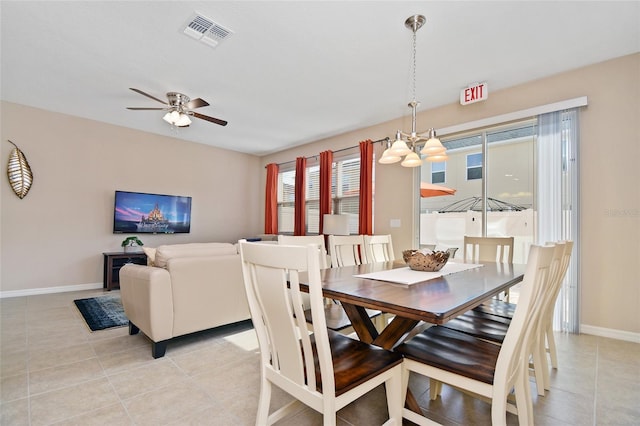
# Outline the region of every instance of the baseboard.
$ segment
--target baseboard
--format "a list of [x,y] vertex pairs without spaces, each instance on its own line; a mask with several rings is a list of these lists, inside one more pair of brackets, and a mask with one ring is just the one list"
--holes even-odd
[[103,288],[103,282],[98,283],[92,283],[75,285],[41,288],[6,291],[0,291],[0,299],[7,298],[38,295],[45,294],[69,292],[77,291],[98,289]]
[[632,342],[636,343],[640,343],[640,333],[636,333],[625,331],[613,329],[604,328],[600,327],[581,324],[580,327],[580,331],[581,333],[593,335]]

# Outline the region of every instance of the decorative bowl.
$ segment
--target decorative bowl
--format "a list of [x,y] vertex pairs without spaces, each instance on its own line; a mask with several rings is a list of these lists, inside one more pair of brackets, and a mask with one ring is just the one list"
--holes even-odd
[[446,251],[422,251],[413,249],[415,250],[403,250],[403,257],[404,260],[412,270],[420,271],[433,272],[439,271],[447,263],[450,254]]

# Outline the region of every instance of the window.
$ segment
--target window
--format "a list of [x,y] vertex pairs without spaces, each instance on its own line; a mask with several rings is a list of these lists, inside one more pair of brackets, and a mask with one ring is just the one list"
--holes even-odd
[[332,202],[334,214],[349,214],[350,218],[349,225],[350,234],[358,234],[359,208],[360,174],[360,159],[358,153],[355,158],[353,156],[344,158],[336,161],[333,165],[332,178]]
[[[358,233],[360,175],[360,159],[358,153],[334,159],[332,170],[332,185],[331,192],[332,196],[333,214],[350,214],[350,231],[353,235]],[[278,177],[278,233],[292,234],[294,230],[295,175],[295,165],[286,168],[281,167]],[[306,174],[306,233],[311,235],[319,233],[319,164],[307,165]]]
[[306,219],[305,221],[306,225],[306,234],[319,234],[319,199],[320,193],[319,182],[319,165],[314,166],[308,166],[306,170],[307,171],[306,178],[306,189],[305,193],[306,197],[305,211]]
[[466,156],[467,162],[467,180],[471,180],[482,179],[482,153],[478,153],[474,154],[470,154]]
[[436,184],[445,183],[446,177],[446,162],[432,162],[431,165],[431,183]]
[[280,171],[278,175],[277,207],[278,213],[278,233],[293,233],[294,229],[294,212],[295,190],[295,169],[292,170]]

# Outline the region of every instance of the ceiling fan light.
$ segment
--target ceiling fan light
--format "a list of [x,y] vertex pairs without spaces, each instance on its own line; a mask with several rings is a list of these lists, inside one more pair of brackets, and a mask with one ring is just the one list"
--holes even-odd
[[179,117],[174,123],[174,125],[178,127],[184,127],[188,126],[192,123],[187,114],[182,113],[178,115],[180,116]]
[[421,165],[422,161],[416,152],[410,152],[405,158],[402,162],[401,165],[404,167],[417,167]]
[[163,120],[170,124],[173,124],[170,111],[169,113],[168,111],[163,117]]

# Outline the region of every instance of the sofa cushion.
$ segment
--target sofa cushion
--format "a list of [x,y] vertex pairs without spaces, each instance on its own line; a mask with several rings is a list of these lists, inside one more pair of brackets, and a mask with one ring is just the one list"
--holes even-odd
[[155,266],[155,262],[156,248],[145,247],[141,248],[147,257],[147,266]]
[[167,260],[170,258],[195,257],[200,257],[222,255],[237,254],[237,251],[233,244],[227,243],[189,243],[187,244],[182,244],[164,245],[157,247],[154,262],[155,266],[163,268],[167,266]]

